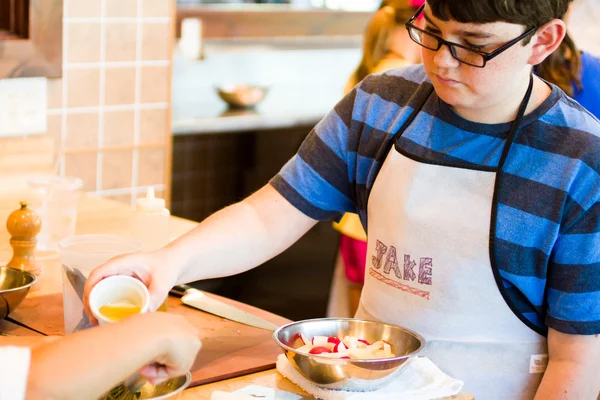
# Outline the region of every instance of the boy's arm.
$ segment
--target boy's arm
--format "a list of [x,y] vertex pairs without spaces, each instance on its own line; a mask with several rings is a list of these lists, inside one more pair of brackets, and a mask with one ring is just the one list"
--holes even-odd
[[575,335],[562,333],[553,329],[549,329],[548,339],[549,363],[543,379],[534,400],[596,400],[600,391],[600,335]]
[[190,232],[168,246],[169,253],[178,258],[173,260],[175,265],[181,266],[177,283],[182,283],[237,274],[255,267],[277,255],[289,247],[318,222],[305,215],[290,203],[268,183],[257,192],[241,202],[228,207],[212,215]]

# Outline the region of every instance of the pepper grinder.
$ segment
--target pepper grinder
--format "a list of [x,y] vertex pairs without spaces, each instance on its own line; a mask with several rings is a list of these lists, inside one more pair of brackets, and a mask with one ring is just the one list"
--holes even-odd
[[[39,278],[42,272],[42,265],[36,260],[34,255],[37,242],[37,236],[41,228],[41,219],[37,213],[27,208],[27,202],[22,201],[20,209],[14,211],[9,215],[6,226],[8,231],[11,235],[10,244],[13,249],[13,256],[7,265],[7,267],[15,268],[29,272]],[[37,283],[31,290],[36,290]]]

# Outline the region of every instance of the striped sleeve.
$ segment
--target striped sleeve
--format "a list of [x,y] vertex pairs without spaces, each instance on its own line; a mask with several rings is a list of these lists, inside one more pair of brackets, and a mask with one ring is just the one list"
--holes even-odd
[[279,173],[270,181],[271,185],[293,205],[307,216],[317,220],[330,220],[340,218],[343,213],[349,211],[356,212],[354,195],[350,181],[348,163],[348,138],[357,88],[355,88],[338,103],[334,109],[317,124],[304,141],[296,155],[286,163]]
[[546,317],[546,325],[554,329],[566,333],[587,335],[600,334],[600,201],[596,203],[576,218],[559,236],[554,248],[549,267],[547,292],[548,310]]

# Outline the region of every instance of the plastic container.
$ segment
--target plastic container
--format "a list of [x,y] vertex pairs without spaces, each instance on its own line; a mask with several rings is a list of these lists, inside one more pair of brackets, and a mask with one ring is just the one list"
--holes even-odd
[[[165,200],[160,198],[155,198],[154,187],[148,187],[146,197],[137,199],[136,204],[136,208],[133,212],[131,217],[130,226],[131,236],[139,240],[143,243],[145,251],[150,251],[157,250],[168,244],[170,240],[169,227],[170,214],[169,210],[165,208]],[[168,297],[157,310],[159,311],[167,311]]]
[[63,239],[74,235],[76,222],[77,210],[77,204],[79,196],[83,183],[81,179],[73,177],[42,177],[28,181],[29,187],[35,190],[35,196],[29,203],[31,209],[39,215],[42,220],[42,227],[38,237],[37,249],[44,251],[56,251],[58,242]]
[[165,208],[165,200],[160,198],[156,198],[152,187],[148,187],[146,197],[137,199],[136,206],[131,218],[131,236],[141,241],[144,245],[144,251],[151,251],[160,249],[169,243],[169,224],[170,214],[169,210]]
[[82,235],[70,237],[62,240],[58,245],[60,257],[63,268],[63,300],[65,333],[71,333],[91,326],[83,311],[83,305],[82,301],[84,285],[91,271],[115,256],[130,253],[141,250],[143,246],[141,242],[133,238],[115,235],[108,235],[99,234],[95,235]]

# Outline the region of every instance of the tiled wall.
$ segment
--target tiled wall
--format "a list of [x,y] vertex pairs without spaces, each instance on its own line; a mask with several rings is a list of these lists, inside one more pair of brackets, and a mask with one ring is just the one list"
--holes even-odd
[[171,149],[169,120],[171,83],[171,59],[175,0],[64,0],[63,78],[48,81],[48,135],[54,139],[58,172],[62,175],[82,177],[86,191],[125,202],[131,202],[151,184],[162,197],[168,195],[170,154]]

